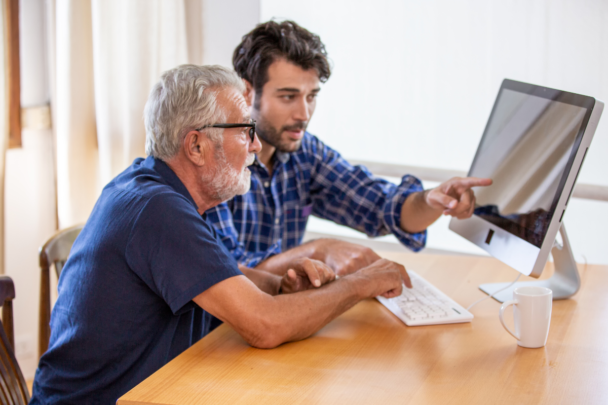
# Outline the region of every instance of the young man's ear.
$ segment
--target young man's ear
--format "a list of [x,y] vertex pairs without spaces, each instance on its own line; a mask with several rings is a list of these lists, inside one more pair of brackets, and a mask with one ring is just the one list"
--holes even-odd
[[255,96],[255,91],[252,84],[248,81],[246,79],[242,79],[244,84],[246,88],[244,93],[243,95],[246,101],[248,107],[252,107]]
[[191,131],[186,134],[184,141],[184,151],[189,160],[193,163],[198,166],[203,166],[205,163],[205,152],[207,147],[208,139],[201,135],[200,131]]

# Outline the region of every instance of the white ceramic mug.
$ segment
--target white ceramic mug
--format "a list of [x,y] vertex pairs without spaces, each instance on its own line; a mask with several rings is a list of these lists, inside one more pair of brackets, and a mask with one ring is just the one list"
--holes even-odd
[[[516,338],[519,346],[530,348],[539,348],[545,346],[548,335],[550,323],[552,307],[552,291],[548,288],[536,286],[523,286],[516,288],[513,292],[513,299],[504,303],[500,308],[499,317],[503,326],[510,334]],[[504,311],[509,305],[513,305],[515,333],[505,324],[503,316]]]

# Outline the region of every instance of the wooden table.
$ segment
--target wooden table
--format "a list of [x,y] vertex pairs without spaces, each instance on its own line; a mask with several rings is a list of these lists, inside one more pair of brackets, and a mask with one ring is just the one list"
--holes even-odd
[[[498,319],[500,304],[493,300],[485,300],[472,309],[475,319],[465,324],[407,327],[376,301],[372,299],[361,302],[308,339],[267,350],[253,349],[228,325],[221,326],[122,397],[119,404],[357,404],[608,404],[608,266],[580,265],[582,288],[573,299],[554,302],[550,332],[546,347],[538,349],[521,349],[512,337],[504,331]],[[389,253],[384,256],[400,262],[421,275],[465,307],[484,295],[476,288],[481,283],[513,280],[517,273],[493,258]],[[553,266],[549,263],[543,277],[550,275]]]

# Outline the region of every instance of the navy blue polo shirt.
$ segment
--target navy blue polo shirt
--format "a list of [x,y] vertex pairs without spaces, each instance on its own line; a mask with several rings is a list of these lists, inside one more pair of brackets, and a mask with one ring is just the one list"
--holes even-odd
[[42,356],[36,374],[31,404],[51,404],[61,403],[114,404],[118,398],[208,333],[211,316],[193,303],[192,299],[215,284],[241,273],[236,262],[217,237],[213,227],[200,215],[189,192],[173,171],[162,161],[150,157],[136,159],[132,165],[105,187],[84,228],[74,244],[59,281],[59,295],[51,316],[51,334],[49,350]]

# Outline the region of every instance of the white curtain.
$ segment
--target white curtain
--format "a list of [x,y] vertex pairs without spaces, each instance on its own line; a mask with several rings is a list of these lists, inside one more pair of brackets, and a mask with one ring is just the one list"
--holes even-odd
[[86,221],[103,187],[138,156],[144,157],[145,133],[143,123],[143,108],[150,89],[164,71],[184,63],[202,63],[202,48],[196,45],[202,43],[202,0],[48,0],[51,76],[52,104],[56,142],[58,214],[60,229]]

